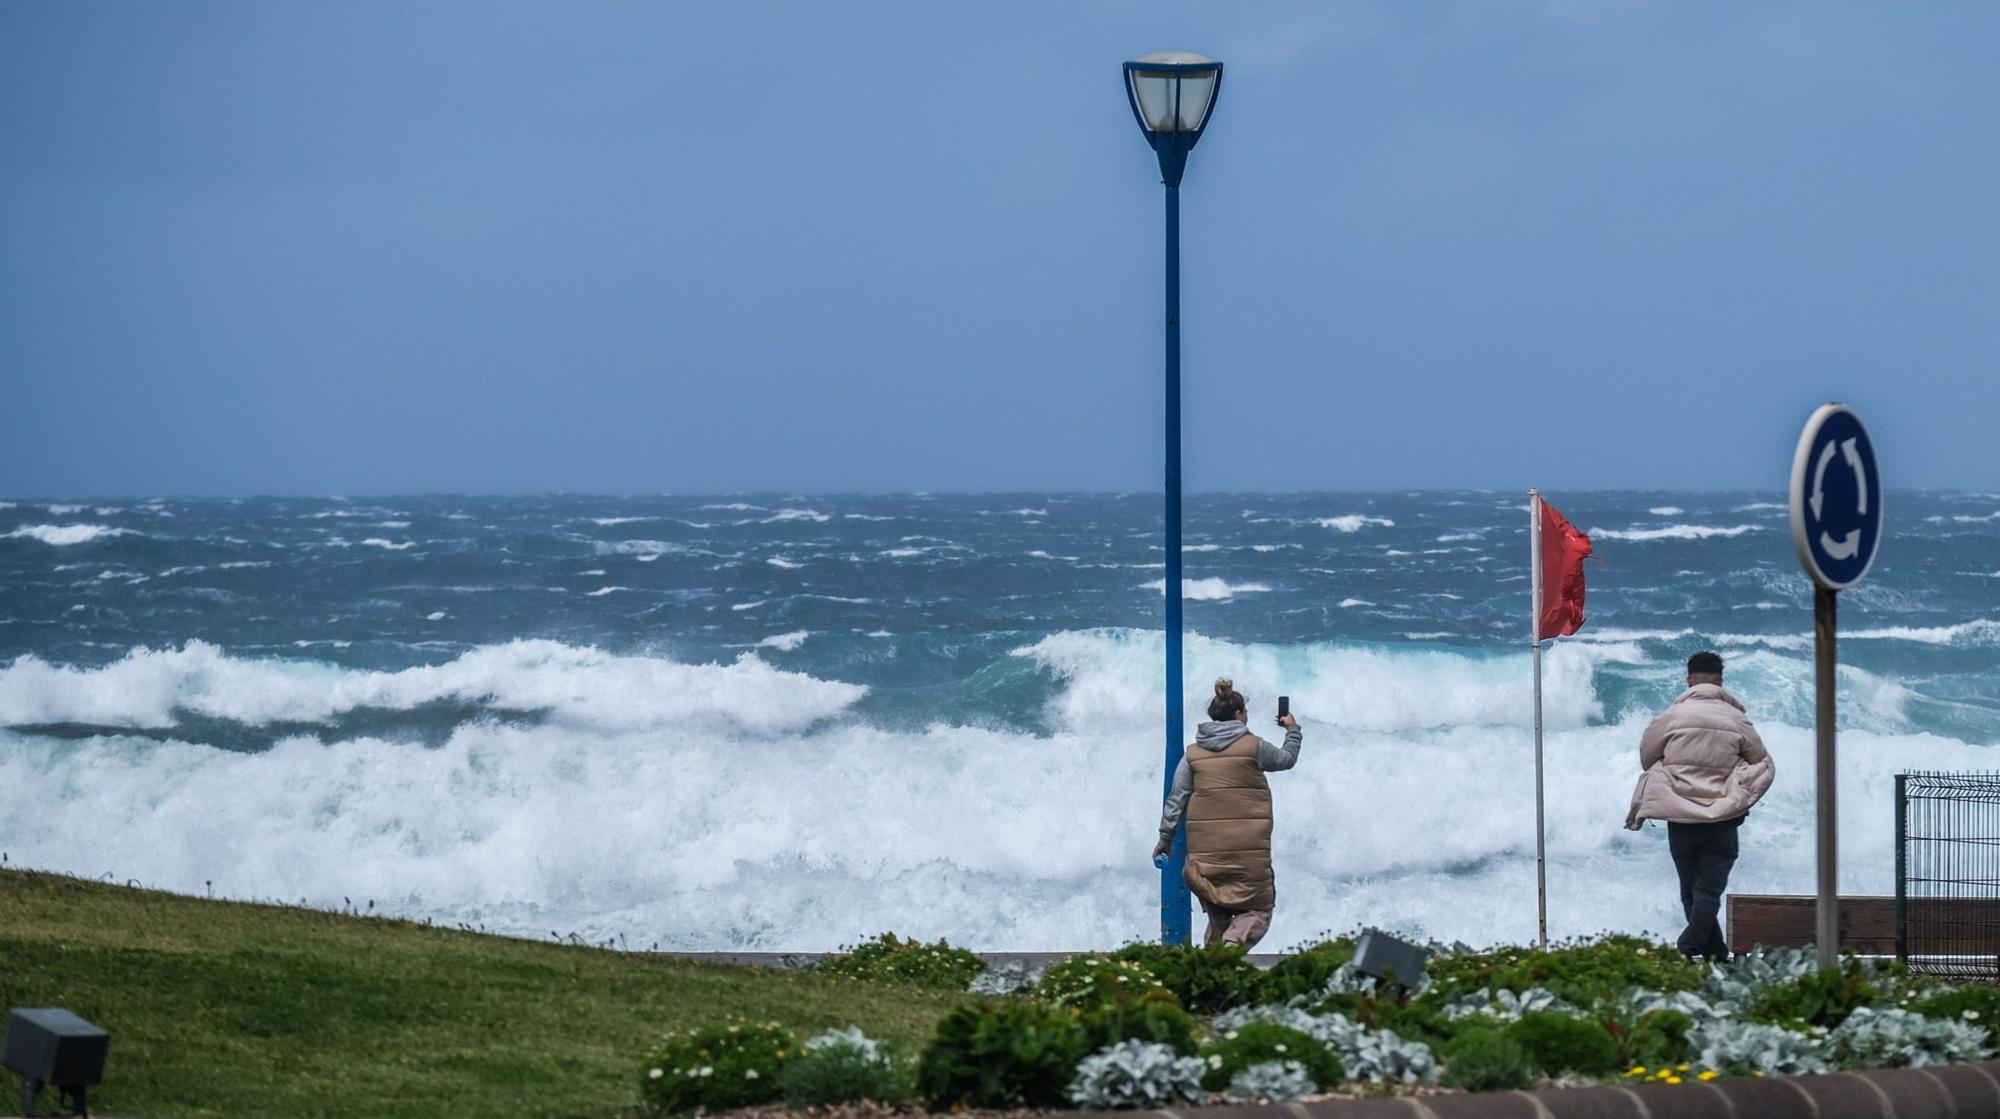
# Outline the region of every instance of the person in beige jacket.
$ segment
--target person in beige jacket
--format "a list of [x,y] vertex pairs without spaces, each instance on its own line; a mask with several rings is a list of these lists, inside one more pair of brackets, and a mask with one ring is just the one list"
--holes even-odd
[[1686,690],[1645,729],[1640,746],[1641,777],[1635,790],[1625,826],[1637,831],[1647,819],[1666,820],[1670,852],[1677,872],[1686,926],[1676,945],[1688,957],[1727,961],[1730,949],[1717,919],[1731,869],[1739,854],[1738,833],[1746,815],[1768,790],[1775,776],[1775,766],[1739,700],[1723,688],[1723,662],[1718,653],[1703,651],[1689,658]]
[[1199,725],[1196,743],[1189,746],[1178,766],[1161,817],[1155,858],[1168,853],[1183,819],[1188,829],[1183,877],[1207,914],[1206,946],[1224,942],[1250,948],[1268,931],[1277,896],[1270,852],[1274,812],[1266,773],[1291,769],[1297,762],[1303,738],[1295,717],[1288,714],[1277,720],[1286,730],[1283,746],[1264,741],[1247,730],[1248,702],[1229,679],[1221,679],[1208,709],[1210,720]]

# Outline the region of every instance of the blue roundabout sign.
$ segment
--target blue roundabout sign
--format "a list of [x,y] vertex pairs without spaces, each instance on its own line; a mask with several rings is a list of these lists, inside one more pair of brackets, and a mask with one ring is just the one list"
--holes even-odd
[[1863,579],[1873,563],[1882,535],[1882,484],[1872,444],[1858,416],[1842,404],[1826,404],[1808,420],[1797,447],[1791,477],[1789,503],[1795,545],[1802,565],[1818,586],[1835,591],[1851,588]]

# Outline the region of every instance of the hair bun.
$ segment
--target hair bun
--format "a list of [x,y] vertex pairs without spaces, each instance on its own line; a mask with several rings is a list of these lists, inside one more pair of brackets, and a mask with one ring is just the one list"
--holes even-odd
[[1227,698],[1233,691],[1233,681],[1227,678],[1218,678],[1215,683],[1215,691],[1218,698]]

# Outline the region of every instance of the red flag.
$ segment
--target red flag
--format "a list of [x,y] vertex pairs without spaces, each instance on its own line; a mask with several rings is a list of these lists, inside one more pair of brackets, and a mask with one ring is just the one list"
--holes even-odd
[[1543,501],[1541,505],[1541,548],[1543,591],[1537,634],[1538,639],[1571,635],[1581,628],[1584,618],[1585,583],[1584,560],[1593,554],[1593,546],[1588,536],[1576,528],[1554,507]]

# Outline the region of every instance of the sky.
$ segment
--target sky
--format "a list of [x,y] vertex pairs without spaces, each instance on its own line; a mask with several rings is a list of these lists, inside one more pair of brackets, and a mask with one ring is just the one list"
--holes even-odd
[[0,3],[0,495],[582,493],[1157,490],[1163,453],[1162,186],[1121,88],[1120,62],[1151,50],[1197,50],[1226,63],[1223,91],[1182,186],[1185,473],[1188,490],[1783,488],[1800,426],[1818,402],[1844,399],[1869,423],[1889,486],[2000,489],[1991,426],[2000,398],[2000,5],[1638,2],[1020,3]]

